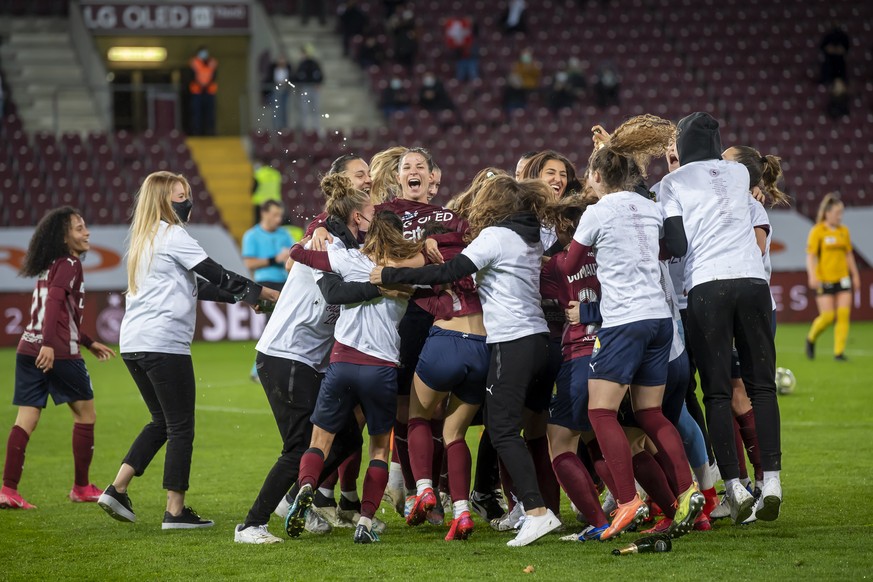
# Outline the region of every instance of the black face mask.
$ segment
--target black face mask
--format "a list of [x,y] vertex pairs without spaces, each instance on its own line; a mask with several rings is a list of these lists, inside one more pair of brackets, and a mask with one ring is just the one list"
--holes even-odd
[[359,230],[357,236],[357,241],[359,245],[363,245],[364,244],[366,239],[367,231],[363,231]]
[[187,223],[190,217],[190,215],[193,205],[193,201],[189,198],[188,198],[181,202],[171,202],[173,209],[179,218],[183,223]]

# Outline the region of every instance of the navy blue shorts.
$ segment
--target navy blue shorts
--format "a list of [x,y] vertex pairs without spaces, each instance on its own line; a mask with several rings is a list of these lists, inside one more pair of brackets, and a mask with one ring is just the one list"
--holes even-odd
[[592,430],[587,414],[589,393],[588,392],[588,380],[590,356],[582,356],[564,362],[560,369],[556,383],[556,392],[552,400],[549,410],[550,416],[549,423],[567,428],[574,431],[588,431]]
[[70,402],[92,400],[93,396],[91,380],[83,359],[55,359],[52,370],[46,373],[36,367],[36,357],[16,353],[15,387],[12,405],[45,408],[50,394],[56,405]]
[[485,336],[470,334],[447,330],[437,327],[431,327],[428,337],[421,352],[416,369],[416,374],[430,389],[441,392],[450,392],[465,403],[481,406],[485,399],[485,385],[490,362],[490,351],[487,345]]
[[622,384],[633,384],[643,386],[657,386],[666,384],[669,357],[673,333],[673,325],[671,317],[634,322],[609,328],[602,328],[598,333],[599,349],[596,349],[589,364],[590,368],[589,379],[601,379]]
[[361,405],[370,435],[379,435],[389,433],[394,426],[397,400],[397,368],[390,366],[373,366],[338,362],[330,364],[322,381],[315,408],[310,419],[313,424],[332,434],[337,434],[345,427],[356,405]]
[[550,337],[548,345],[548,358],[545,364],[532,381],[525,399],[525,408],[537,413],[545,411],[549,408],[554,392],[556,380],[563,363],[563,358],[561,338]]

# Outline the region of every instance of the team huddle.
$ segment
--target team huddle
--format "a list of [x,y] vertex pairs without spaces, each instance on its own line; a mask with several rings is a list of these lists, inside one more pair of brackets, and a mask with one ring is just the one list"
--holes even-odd
[[[193,451],[195,383],[190,352],[197,299],[274,306],[257,347],[256,369],[282,438],[281,453],[233,538],[237,543],[282,543],[266,526],[275,511],[291,538],[348,526],[356,543],[377,543],[387,528],[375,512],[384,499],[412,526],[448,524],[445,540],[465,540],[475,531],[477,514],[498,531],[515,532],[507,546],[524,546],[565,526],[559,518],[562,489],[585,529],[563,537],[569,541],[610,540],[662,514],[649,530],[676,537],[711,528],[711,519],[729,518],[736,524],[778,519],[782,501],[780,423],[775,378],[775,303],[769,289],[771,228],[763,204],[785,203],[778,159],[745,146],[723,147],[716,119],[697,112],[675,124],[651,115],[633,116],[610,134],[597,125],[587,169],[579,175],[570,159],[554,151],[529,152],[520,159],[514,176],[494,166],[483,169],[444,207],[429,203],[438,190],[440,170],[425,148],[391,147],[366,160],[353,155],[340,156],[320,182],[326,206],[291,252],[281,293],[226,270],[210,259],[184,228],[192,209],[190,188],[182,176],[160,171],[148,176],[135,201],[128,253],[128,293],[119,351],[152,416],[133,443],[112,484],[102,491],[88,482],[86,461],[77,460],[75,500],[94,501],[119,522],[137,520],[127,489],[166,442],[163,488],[169,490],[164,530],[212,526],[184,503]],[[63,230],[82,220],[71,208],[51,227],[71,242],[28,272],[46,279],[47,294],[36,291],[32,319],[18,350],[15,402],[20,411],[9,441],[0,506],[28,507],[17,490],[31,427],[18,421],[46,406],[48,393],[80,415],[93,397],[84,364],[59,374],[61,357],[80,362],[78,342],[105,359],[115,353],[78,333],[81,313],[68,280],[86,249]],[[659,184],[647,185],[647,166],[664,155],[670,170]],[[466,434],[481,424],[475,471]],[[59,317],[71,334],[63,343],[50,335]],[[368,434],[368,458],[359,495],[364,429]],[[706,412],[697,399],[695,371],[699,374]],[[44,352],[56,343],[54,367]],[[725,492],[720,501],[714,486],[723,479]],[[746,453],[755,473],[747,474]]]

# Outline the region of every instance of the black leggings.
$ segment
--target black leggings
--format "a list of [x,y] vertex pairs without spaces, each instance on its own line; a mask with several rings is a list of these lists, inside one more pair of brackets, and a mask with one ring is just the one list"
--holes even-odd
[[687,318],[688,309],[679,310],[686,339],[685,345],[689,363],[689,379],[685,399],[687,410],[699,427],[703,435],[707,456],[710,464],[715,463],[715,458],[706,424],[704,413],[697,396],[696,391],[697,384],[696,379],[697,368],[692,347],[690,341],[687,341],[688,335]]
[[771,321],[772,315],[771,300],[767,283],[761,279],[744,278],[740,279],[714,281],[695,286],[688,295],[688,339],[695,349],[695,356],[701,379],[708,426],[713,447],[722,477],[726,480],[739,477],[738,456],[735,444],[732,408],[731,364],[732,342],[736,347],[740,358],[742,378],[753,407],[763,470],[772,471],[781,469],[780,416],[776,395],[775,376],[775,347]]
[[[267,524],[272,512],[297,479],[301,455],[309,448],[313,426],[310,419],[316,403],[323,375],[308,365],[292,360],[258,353],[255,364],[283,442],[282,452],[267,476],[260,491],[245,520],[245,527]],[[319,482],[329,475],[352,453],[361,449],[362,438],[360,429],[354,416],[344,429],[337,434],[321,475]]]
[[158,451],[167,443],[164,466],[163,489],[175,491],[187,491],[189,487],[189,478],[194,435],[195,380],[191,356],[148,352],[121,354],[152,416],[151,422],[144,427],[131,446],[123,462],[133,467],[137,476],[142,475]]
[[548,334],[537,334],[511,341],[492,344],[490,365],[486,384],[485,425],[489,432],[494,446],[512,478],[518,499],[529,510],[545,506],[538,487],[536,471],[531,457],[521,433],[523,423],[522,419],[527,393],[533,378],[545,364],[548,354]]

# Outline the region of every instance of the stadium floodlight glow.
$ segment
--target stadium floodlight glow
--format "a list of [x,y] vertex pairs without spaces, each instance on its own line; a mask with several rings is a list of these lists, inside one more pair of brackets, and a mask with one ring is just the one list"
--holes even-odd
[[131,47],[117,46],[109,48],[108,55],[108,59],[113,62],[150,62],[154,63],[166,61],[167,56],[167,50],[162,47]]

